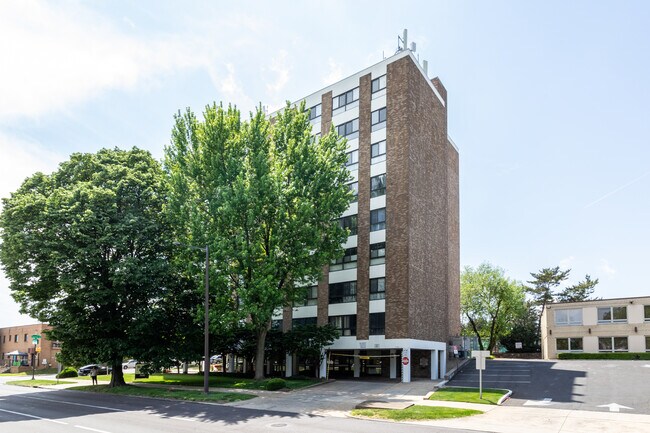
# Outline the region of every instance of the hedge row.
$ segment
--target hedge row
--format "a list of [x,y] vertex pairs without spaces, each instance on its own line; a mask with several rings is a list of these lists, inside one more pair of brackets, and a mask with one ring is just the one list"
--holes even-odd
[[558,356],[559,359],[591,359],[596,360],[600,359],[611,360],[650,360],[650,352],[632,353],[634,352],[622,352],[616,353],[607,352],[603,353],[560,353]]

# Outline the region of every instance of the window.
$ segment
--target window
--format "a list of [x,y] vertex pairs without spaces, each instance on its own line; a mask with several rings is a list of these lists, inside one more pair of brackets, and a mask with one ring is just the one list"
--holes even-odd
[[337,126],[337,132],[341,137],[345,137],[350,140],[357,138],[359,134],[359,119],[357,118],[343,124]]
[[385,313],[383,312],[381,313],[371,313],[369,316],[369,335],[385,335]]
[[380,209],[372,210],[370,214],[370,231],[376,231],[385,229],[386,225],[386,208],[382,208]]
[[597,309],[598,323],[618,323],[627,321],[627,311],[625,306],[620,307],[603,307]]
[[369,300],[376,300],[385,299],[385,278],[378,278],[374,279],[370,279],[370,291]]
[[599,348],[599,352],[628,352],[628,341],[627,337],[599,337],[598,340]]
[[372,244],[370,246],[370,265],[376,265],[385,263],[385,241],[380,243]]
[[6,336],[4,334],[3,337],[3,343],[7,342],[4,340],[6,340]]
[[318,104],[308,109],[310,110],[309,111],[309,120],[311,121],[320,117],[321,117],[321,114],[322,104]]
[[357,235],[357,215],[353,215],[349,216],[343,217],[339,220],[342,228],[350,230],[349,231],[349,236],[352,236]]
[[371,92],[374,93],[378,92],[378,91],[386,88],[386,75],[383,75],[371,81]]
[[306,317],[304,318],[296,318],[292,319],[292,329],[295,329],[296,327],[303,326],[316,325],[317,323],[317,318],[315,317]]
[[377,176],[372,177],[370,182],[371,186],[370,196],[371,198],[387,194],[386,193],[386,174],[382,174]]
[[573,338],[560,338],[556,339],[556,349],[558,352],[563,351],[583,351],[583,342],[582,338]]
[[56,341],[57,342],[52,342],[52,348],[55,349],[60,349],[62,345],[60,342]]
[[645,305],[644,308],[644,315],[645,321],[650,321],[650,305]]
[[24,342],[27,342],[27,335],[29,334],[24,334]]
[[346,249],[343,257],[332,261],[329,270],[332,271],[337,271],[345,269],[352,269],[357,267],[357,247]]
[[646,352],[650,352],[650,336],[646,336],[645,338],[646,348]]
[[372,126],[371,131],[375,131],[382,128],[386,127],[386,106],[371,113],[371,124]]
[[353,193],[353,198],[352,202],[357,202],[358,200],[358,182],[354,182],[349,184],[348,185],[350,189]]
[[332,104],[333,114],[335,114],[338,112],[346,111],[348,109],[356,107],[358,105],[359,93],[359,88],[357,87],[353,89],[337,96],[333,97],[333,106]]
[[345,165],[350,171],[359,169],[358,168],[358,150],[354,150],[352,151],[347,153],[348,160],[346,161]]
[[306,288],[305,298],[300,302],[294,302],[294,307],[303,306],[308,306],[317,305],[318,291],[318,285],[314,285]]
[[329,303],[331,304],[352,302],[356,302],[356,281],[348,281],[350,282],[334,283],[329,285]]
[[582,325],[582,309],[562,309],[558,310],[555,310],[555,325]]
[[341,316],[329,316],[329,323],[333,326],[339,330],[341,336],[356,336],[356,315],[345,315]]
[[371,165],[382,161],[385,161],[386,157],[386,140],[383,140],[376,143],[371,144]]
[[283,321],[282,319],[273,319],[271,322],[271,330],[281,330]]
[[14,342],[17,343],[18,337],[18,336],[16,333],[14,336]]

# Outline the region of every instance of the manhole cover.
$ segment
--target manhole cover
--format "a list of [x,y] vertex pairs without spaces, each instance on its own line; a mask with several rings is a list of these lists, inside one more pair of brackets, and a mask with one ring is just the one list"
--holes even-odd
[[277,427],[275,428],[281,427],[285,427],[288,425],[285,423],[276,423],[268,425],[271,427]]

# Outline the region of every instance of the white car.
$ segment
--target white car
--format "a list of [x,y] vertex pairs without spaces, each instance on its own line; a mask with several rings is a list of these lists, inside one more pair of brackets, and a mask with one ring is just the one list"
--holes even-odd
[[137,361],[138,360],[131,359],[124,363],[123,364],[123,369],[135,368]]

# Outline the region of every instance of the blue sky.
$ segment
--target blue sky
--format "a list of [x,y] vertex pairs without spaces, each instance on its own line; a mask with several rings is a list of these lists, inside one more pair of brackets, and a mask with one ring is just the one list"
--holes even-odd
[[[410,41],[417,42],[417,55],[429,61],[429,75],[441,77],[449,93],[449,133],[460,149],[461,264],[475,266],[486,260],[505,269],[509,277],[524,281],[542,267],[572,268],[571,283],[590,275],[601,280],[595,292],[600,298],[650,295],[645,277],[650,241],[650,152],[649,148],[650,126],[650,2],[560,1],[527,2],[511,1],[425,1],[311,1],[168,2],[164,1],[58,2],[2,1],[0,5],[0,194],[4,198],[34,171],[51,172],[73,152],[92,152],[104,147],[143,147],[160,159],[169,140],[174,113],[188,106],[198,112],[211,101],[232,102],[247,112],[260,103],[274,109],[377,62],[395,52],[398,34],[408,27]],[[6,280],[0,276],[0,327],[33,322],[17,313],[18,307],[11,302]]]

